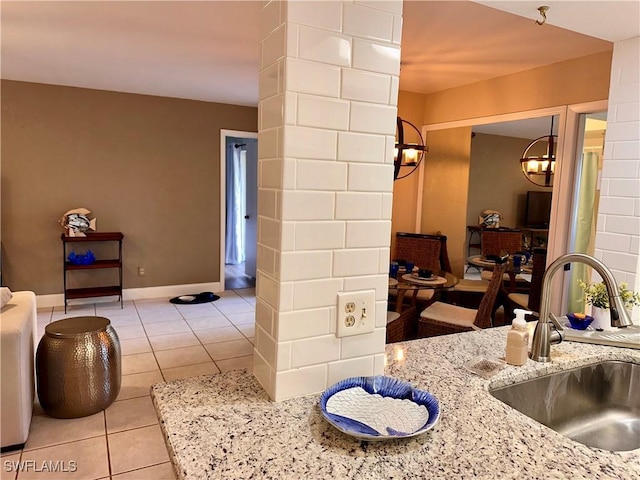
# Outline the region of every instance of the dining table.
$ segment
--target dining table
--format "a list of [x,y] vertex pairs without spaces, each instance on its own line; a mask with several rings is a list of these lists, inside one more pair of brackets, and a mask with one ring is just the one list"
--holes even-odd
[[408,273],[404,270],[400,270],[395,278],[389,276],[389,290],[396,293],[396,312],[401,313],[403,308],[405,297],[410,294],[409,307],[415,307],[417,295],[420,290],[432,289],[437,291],[451,288],[459,283],[459,278],[451,273],[444,271],[438,271],[433,273],[431,277],[427,278],[419,277],[416,272]]
[[[518,265],[514,265],[513,256],[509,256],[506,260],[508,263],[505,273],[509,277],[509,281],[507,289],[509,293],[516,292],[518,285],[518,281],[521,280],[527,281],[521,276],[517,276],[522,274],[529,275],[532,273],[532,265],[528,263]],[[488,259],[482,255],[472,255],[467,258],[467,264],[486,270],[493,270],[496,264],[496,261],[492,259]]]

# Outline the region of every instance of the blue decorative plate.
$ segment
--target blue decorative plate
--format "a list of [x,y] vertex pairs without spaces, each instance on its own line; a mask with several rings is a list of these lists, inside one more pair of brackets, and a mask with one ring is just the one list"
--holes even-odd
[[426,432],[436,425],[440,416],[439,402],[431,393],[413,388],[408,382],[385,376],[373,376],[371,377],[354,377],[343,380],[330,387],[321,395],[320,406],[322,413],[326,420],[339,430],[361,440],[376,441],[416,436]]

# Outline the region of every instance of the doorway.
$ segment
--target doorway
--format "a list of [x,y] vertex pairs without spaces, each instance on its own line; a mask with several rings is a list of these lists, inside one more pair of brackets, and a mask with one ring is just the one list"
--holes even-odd
[[221,268],[220,278],[224,280],[224,289],[255,288],[256,266],[257,233],[257,134],[253,132],[243,132],[223,130],[221,136],[221,246],[220,258]]
[[[596,224],[599,207],[600,189],[600,174],[602,167],[607,120],[606,111],[580,114],[578,118],[578,136],[576,152],[575,179],[575,186],[569,244],[569,251],[594,255],[595,249]],[[568,280],[568,303],[567,312],[585,312],[584,295],[577,281],[583,280],[589,283],[591,279],[591,269],[580,263],[575,263],[567,274]]]

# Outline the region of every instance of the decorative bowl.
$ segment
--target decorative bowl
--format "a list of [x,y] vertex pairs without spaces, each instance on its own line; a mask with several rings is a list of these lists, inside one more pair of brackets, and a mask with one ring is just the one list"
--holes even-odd
[[440,416],[439,402],[431,393],[413,388],[409,383],[392,377],[382,376],[372,376],[370,377],[354,377],[343,380],[330,387],[321,395],[320,402],[321,411],[326,420],[339,430],[360,440],[375,441],[411,437],[425,433],[436,425]]
[[433,271],[428,269],[419,269],[418,272],[418,277],[424,279],[430,279],[433,275]]
[[585,315],[584,318],[581,318],[574,313],[566,315],[569,320],[571,328],[578,330],[583,330],[587,329],[594,319],[592,316]]

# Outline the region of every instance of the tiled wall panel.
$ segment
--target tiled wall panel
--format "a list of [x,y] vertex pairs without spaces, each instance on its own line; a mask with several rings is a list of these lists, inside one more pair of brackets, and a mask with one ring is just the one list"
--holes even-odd
[[[640,291],[640,37],[614,43],[607,120],[607,129],[601,187],[601,195],[596,234],[596,256],[611,268],[617,280],[627,282],[633,290]],[[634,322],[638,323],[640,316],[638,309],[634,309]]]
[[347,101],[316,96],[306,95],[300,94],[297,100],[297,124],[305,126],[343,130],[347,130],[349,122],[349,102]]
[[317,190],[326,191],[330,190],[343,191],[347,189],[347,165],[340,162],[313,161],[298,160],[296,167],[296,188],[303,190]]
[[291,368],[297,368],[311,365],[324,364],[328,362],[338,360],[340,357],[341,340],[334,335],[326,335],[295,341],[291,343]]
[[374,372],[374,357],[370,356],[365,356],[352,359],[330,362],[328,366],[328,384],[331,385],[345,378],[359,376],[371,376]]
[[381,135],[372,135],[359,133],[343,132],[338,132],[338,159],[342,161],[354,162],[381,163],[385,163],[386,143],[386,137]]
[[297,310],[322,307],[335,307],[337,301],[336,296],[337,292],[341,290],[343,283],[341,279],[337,278],[329,278],[321,280],[304,282],[299,282],[295,284],[294,289],[293,308]]
[[351,69],[344,69],[342,73],[342,88],[341,93],[343,98],[351,100],[384,104],[388,104],[391,87],[391,76]]
[[307,27],[300,26],[298,36],[298,54],[300,58],[313,61],[346,67],[350,66],[351,58],[351,38],[345,35],[333,32]]
[[374,249],[347,249],[349,250],[336,251],[334,255],[333,263],[333,273],[335,277],[350,276],[356,276],[369,274],[374,276],[378,271],[378,251]]
[[389,218],[391,217],[382,217],[383,197],[380,193],[369,193],[347,192],[345,193],[338,193],[336,196],[336,206],[335,215],[337,219],[356,220]]
[[394,17],[385,12],[365,6],[354,4],[344,4],[344,27],[343,32],[356,37],[368,38],[374,40],[391,41],[393,36],[393,29]]
[[284,135],[284,156],[300,158],[330,160],[335,160],[336,156],[337,132],[324,129],[311,128],[296,126],[287,126]]
[[342,222],[297,222],[295,229],[294,245],[296,250],[323,249],[339,249],[344,248],[346,223]]
[[341,2],[331,1],[322,1],[308,0],[306,1],[298,1],[288,2],[287,19],[290,23],[312,26],[337,32],[341,32],[342,26],[342,7]]
[[310,337],[324,336],[335,332],[335,314],[330,306],[325,308],[301,310],[286,312],[280,314],[277,328],[276,339],[280,342],[302,339]]
[[305,251],[301,252],[283,252],[281,257],[280,280],[285,281],[307,280],[316,279],[331,277],[331,265],[333,255],[331,251]]
[[282,197],[283,201],[282,210],[282,216],[283,220],[332,220],[334,216],[334,196],[332,192],[291,191],[284,191]]
[[340,96],[341,80],[341,68],[329,65],[291,58],[287,60],[286,77],[286,87],[288,92],[296,92],[320,95],[337,98]]
[[394,75],[394,72],[398,72],[400,64],[400,51],[399,47],[389,44],[385,44],[358,39],[353,39],[353,68]]
[[353,163],[349,165],[348,191],[377,192],[392,192],[393,188],[393,165],[381,165]]
[[[386,318],[386,299],[393,175],[392,160],[395,131],[402,18],[402,1],[271,2],[266,2],[260,24],[262,60],[259,87],[259,212],[255,376],[275,400],[322,391],[331,383],[348,376],[383,373]],[[341,338],[335,337],[337,296],[340,292],[372,289],[376,291],[375,333]]]

